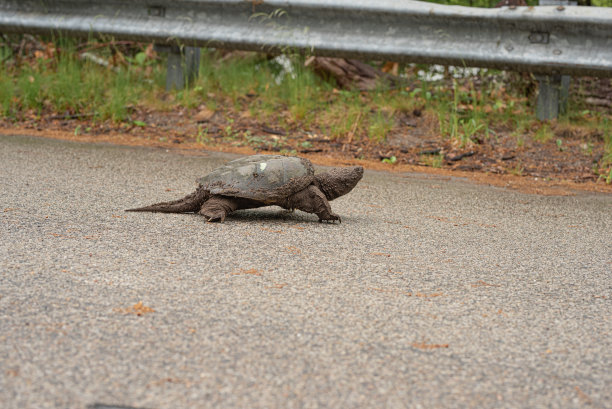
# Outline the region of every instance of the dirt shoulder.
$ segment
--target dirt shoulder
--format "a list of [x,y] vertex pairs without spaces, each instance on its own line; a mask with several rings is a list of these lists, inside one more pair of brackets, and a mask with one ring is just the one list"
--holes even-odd
[[[383,143],[368,141],[332,140],[316,135],[295,134],[256,123],[248,118],[237,118],[232,124],[236,130],[249,130],[253,138],[229,137],[222,135],[223,121],[210,118],[206,121],[207,136],[202,138],[202,123],[196,120],[200,112],[139,112],[134,114],[135,122],[141,121],[148,126],[113,125],[108,123],[91,123],[85,120],[66,118],[15,124],[0,121],[0,133],[25,135],[83,142],[99,142],[133,146],[144,146],[178,150],[188,154],[203,154],[207,151],[219,151],[243,154],[266,153],[296,153],[322,165],[339,165],[360,164],[371,170],[424,173],[446,178],[455,177],[467,179],[478,183],[512,189],[527,193],[546,195],[570,195],[580,192],[595,192],[612,193],[612,185],[594,176],[591,167],[593,155],[584,154],[586,146],[591,152],[604,148],[597,145],[597,137],[564,138],[562,149],[553,142],[521,147],[506,145],[501,137],[494,143],[475,144],[461,149],[448,139],[415,136],[415,132],[398,132]],[[425,120],[414,115],[406,127],[412,130],[426,128]]]

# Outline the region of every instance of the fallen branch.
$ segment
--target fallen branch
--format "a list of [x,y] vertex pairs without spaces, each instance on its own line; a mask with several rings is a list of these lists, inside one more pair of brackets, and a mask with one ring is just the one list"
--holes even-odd
[[340,87],[347,89],[357,89],[360,91],[370,91],[375,89],[382,84],[391,87],[396,87],[398,83],[398,78],[373,67],[358,60],[326,57],[310,57],[305,61],[305,66],[312,66],[315,72],[323,76],[330,76],[334,78]]
[[49,116],[46,118],[52,120],[61,119],[65,120],[69,119],[72,119],[89,118],[93,117],[97,114],[91,113],[85,113],[81,114],[73,114],[55,115]]
[[88,60],[94,63],[105,67],[111,69],[116,72],[119,72],[119,68],[115,66],[110,66],[109,62],[106,60],[91,53],[87,52],[84,52],[80,54],[80,58],[86,60]]
[[609,100],[604,98],[589,97],[585,99],[585,103],[589,105],[599,106],[606,107],[612,107],[612,101]]
[[471,151],[464,153],[451,157],[446,158],[450,161],[458,161],[464,158],[469,157],[474,155],[475,153],[474,151]]

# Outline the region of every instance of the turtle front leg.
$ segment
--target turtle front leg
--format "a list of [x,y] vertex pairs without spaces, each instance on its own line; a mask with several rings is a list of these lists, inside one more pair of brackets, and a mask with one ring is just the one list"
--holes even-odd
[[203,215],[209,222],[223,222],[226,216],[237,209],[238,205],[236,199],[220,196],[213,196],[205,202],[201,207],[199,214]]
[[283,206],[288,209],[298,209],[305,212],[317,214],[319,221],[331,221],[333,222],[337,220],[341,222],[341,217],[332,212],[330,204],[325,196],[318,187],[314,185],[311,185],[306,188],[290,196],[287,200],[287,205]]

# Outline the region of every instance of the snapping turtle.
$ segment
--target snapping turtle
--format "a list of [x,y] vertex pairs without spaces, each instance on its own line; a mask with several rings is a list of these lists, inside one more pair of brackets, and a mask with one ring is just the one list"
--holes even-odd
[[198,212],[212,222],[223,221],[228,214],[236,210],[254,208],[271,205],[276,205],[289,210],[297,209],[318,215],[320,221],[341,221],[340,217],[332,212],[328,202],[351,191],[363,176],[363,167],[332,168],[329,172],[315,175],[313,166],[309,160],[304,158],[275,155],[253,155],[232,161],[214,170],[209,174],[197,180],[198,186],[195,192],[181,199],[128,210],[132,211],[178,213]]

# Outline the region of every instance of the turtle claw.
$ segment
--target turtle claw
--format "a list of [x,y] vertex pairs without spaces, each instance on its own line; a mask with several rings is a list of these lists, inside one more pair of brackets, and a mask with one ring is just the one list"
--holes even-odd
[[213,215],[204,215],[206,219],[207,222],[212,223],[219,222],[223,222],[225,218],[225,215],[217,214]]
[[331,224],[335,224],[336,220],[341,224],[341,220],[340,216],[333,214],[330,217],[326,218],[320,218],[319,221],[321,223],[326,222],[324,223]]

